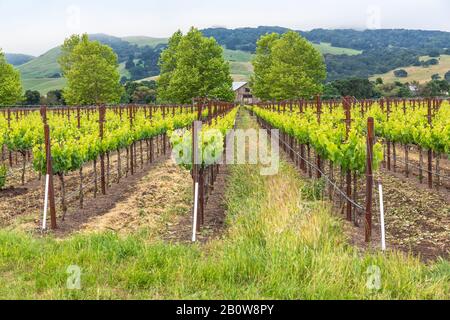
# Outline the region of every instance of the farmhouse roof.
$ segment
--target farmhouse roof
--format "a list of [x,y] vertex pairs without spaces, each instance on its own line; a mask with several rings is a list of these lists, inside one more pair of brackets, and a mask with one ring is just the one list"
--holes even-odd
[[232,87],[233,91],[239,90],[241,88],[246,85],[247,85],[248,82],[233,82]]

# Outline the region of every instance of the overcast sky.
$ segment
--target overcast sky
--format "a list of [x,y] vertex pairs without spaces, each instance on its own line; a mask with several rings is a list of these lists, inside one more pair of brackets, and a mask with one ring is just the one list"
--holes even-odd
[[301,30],[309,30],[315,28],[353,28],[357,29],[378,28],[400,28],[450,31],[450,0],[275,0],[133,0],[0,0],[0,47],[6,52],[38,55],[59,44],[69,35],[75,33],[104,33],[117,36],[141,35],[157,37],[167,37],[178,29],[186,30],[191,26],[202,28],[214,26],[221,26],[230,28],[265,25],[276,25]]

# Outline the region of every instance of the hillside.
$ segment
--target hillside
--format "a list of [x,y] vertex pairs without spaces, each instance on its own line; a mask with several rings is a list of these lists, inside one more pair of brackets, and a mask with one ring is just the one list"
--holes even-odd
[[[418,62],[421,56],[425,56],[432,51],[437,51],[443,54],[449,54],[450,33],[437,31],[397,30],[375,30],[359,31],[343,29],[339,30],[331,30],[317,29],[308,32],[298,31],[305,37],[324,55],[328,73],[327,81],[354,77],[365,78],[382,76],[388,81],[395,81],[392,72],[399,68],[408,68]],[[89,37],[112,47],[117,54],[119,59],[121,76],[132,80],[151,79],[159,74],[158,60],[161,52],[167,43],[168,39],[143,36],[133,36],[121,38],[103,34],[96,34]],[[272,32],[284,33],[289,29],[279,27],[235,28],[234,29],[214,28],[202,30],[203,34],[215,38],[225,49],[225,58],[229,61],[233,78],[237,81],[244,81],[248,80],[253,71],[251,63],[252,55],[256,47],[256,41],[261,35]],[[59,48],[54,48],[46,53],[18,67],[22,74],[25,89],[36,89],[45,94],[50,89],[58,88],[64,85],[63,79],[58,79],[60,71],[57,61],[59,53]],[[442,74],[447,67],[445,57],[440,65],[431,67],[427,70],[411,69],[412,74],[416,74],[417,80],[423,82],[436,73]]]
[[[67,81],[61,77],[61,70],[57,61],[61,51],[59,46],[50,50],[44,54],[18,67],[18,69],[21,73],[24,90],[37,90],[42,94],[46,94],[49,91],[63,88]],[[129,72],[125,68],[125,64],[123,63],[119,65],[119,69],[121,76],[129,76]]]
[[166,45],[168,42],[168,38],[158,38],[142,36],[129,36],[127,37],[122,37],[121,39],[130,43],[138,46],[141,47],[149,46],[150,47],[155,47],[159,45]]
[[12,64],[14,66],[19,66],[30,61],[36,57],[30,55],[22,54],[5,53],[5,57],[8,63]]
[[[404,83],[409,82],[416,81],[420,83],[424,83],[431,80],[432,75],[439,74],[442,79],[444,79],[445,74],[450,71],[450,55],[440,55],[442,56],[436,59],[440,60],[438,65],[433,65],[428,67],[416,66],[412,66],[401,68],[408,72],[408,77],[397,77],[393,74],[395,70],[392,70],[384,74],[374,75],[370,80],[375,80],[378,78],[382,78],[385,83],[391,83],[397,81]],[[427,56],[422,56],[420,59],[421,61],[431,59],[431,57]]]
[[[315,44],[324,54],[328,72],[328,81],[354,77],[367,78],[376,74],[382,74],[398,68],[410,66],[418,62],[420,56],[427,55],[436,51],[442,54],[450,54],[450,32],[394,29],[369,30],[361,31],[346,29],[329,30],[321,29],[316,29],[308,32],[298,31],[304,37]],[[252,53],[256,48],[256,41],[263,35],[269,33],[284,33],[290,29],[279,27],[269,27],[263,26],[256,28],[239,28],[235,29],[217,28],[211,28],[203,30],[204,35],[216,38],[220,44],[231,50],[240,50]],[[358,51],[351,51],[341,48],[347,48]]]

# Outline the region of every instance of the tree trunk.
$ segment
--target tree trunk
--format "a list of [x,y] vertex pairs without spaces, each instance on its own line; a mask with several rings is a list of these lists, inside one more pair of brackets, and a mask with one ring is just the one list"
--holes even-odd
[[419,151],[419,177],[420,183],[423,183],[423,177],[424,179],[423,172],[423,150],[420,146]]
[[79,190],[79,198],[80,208],[82,209],[84,205],[84,201],[83,184],[83,167],[80,167],[79,172],[80,181]]
[[106,154],[107,160],[107,165],[106,180],[106,184],[107,188],[109,188],[110,182],[110,165],[111,167],[110,160],[110,153],[109,150]]
[[393,143],[393,171],[396,172],[397,163],[396,150],[396,143]]
[[98,197],[97,196],[98,189],[97,176],[97,159],[94,159],[93,164],[94,181],[94,198]]
[[438,190],[440,187],[441,180],[440,177],[440,160],[441,156],[438,152],[435,156],[436,162],[436,185]]
[[122,175],[121,172],[121,155],[119,147],[117,150],[118,162],[117,166],[118,164],[117,170],[118,178],[117,183],[119,183]]
[[[332,161],[329,161],[329,162],[330,180],[333,181],[334,179],[334,166]],[[333,186],[331,182],[327,182],[329,183],[329,198],[332,202],[333,198]]]
[[21,181],[22,187],[25,183],[25,179],[26,163],[26,152],[23,152],[21,153],[23,157],[22,170]]
[[409,147],[406,143],[404,147],[405,149],[405,173],[406,177],[409,177]]
[[143,167],[144,163],[144,157],[142,140],[139,141],[140,153],[141,167]]
[[63,212],[62,219],[64,222],[67,211],[67,209],[65,196],[65,188],[64,173],[63,173],[58,174],[58,175],[60,179],[61,189],[61,207]]
[[129,167],[129,148],[127,145],[126,150],[126,172],[125,177],[128,177]]

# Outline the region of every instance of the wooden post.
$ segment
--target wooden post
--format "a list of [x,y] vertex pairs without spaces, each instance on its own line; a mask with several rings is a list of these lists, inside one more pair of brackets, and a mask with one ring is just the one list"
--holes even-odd
[[[352,205],[351,201],[352,191],[352,178],[351,171],[347,169],[346,180],[346,193],[348,199],[347,200],[346,213],[347,219],[348,221],[352,221]],[[346,140],[348,140],[350,131],[351,123],[351,112],[350,97],[345,97],[344,100],[344,104],[346,119]]]
[[[192,152],[192,176],[193,180],[194,200],[193,202],[199,201],[199,198],[195,199],[195,195],[196,185],[200,183],[199,175],[200,173],[200,165],[201,167],[200,160],[199,140],[202,126],[200,121],[193,123],[192,128]],[[198,210],[197,212],[197,222],[196,227],[197,231],[200,231],[200,219],[198,219]],[[193,220],[195,220],[195,216],[196,212],[193,212]],[[200,184],[198,189],[200,192]],[[200,116],[201,114],[200,110],[199,112]]]
[[366,157],[367,161],[366,168],[366,200],[365,233],[365,241],[370,243],[372,234],[372,212],[373,190],[373,172],[372,168],[373,160],[374,131],[374,118],[368,118],[368,122],[367,126],[368,130],[367,135],[367,153]]
[[[322,103],[320,95],[317,95],[317,118],[319,126],[320,126],[321,120],[322,107]],[[317,165],[318,169],[317,172],[317,179],[321,179],[322,175],[321,170],[322,172],[322,160],[319,154],[316,151],[317,159]]]
[[[387,145],[387,168],[389,172],[391,169],[391,142],[388,140],[386,141]],[[388,99],[386,102],[387,110],[386,108],[387,117],[387,121],[389,121],[390,117],[390,102]]]
[[[433,153],[431,149],[429,149],[428,152],[428,185],[431,190],[433,187],[433,177],[432,173],[433,167],[432,163],[433,159]],[[427,114],[428,121],[430,128],[431,131],[432,127],[432,116],[431,99],[428,99],[428,116]]]
[[[99,112],[99,135],[100,141],[103,141],[104,133],[104,126],[105,118],[106,108],[104,105],[100,105],[98,110]],[[105,168],[105,155],[103,151],[102,150],[100,154],[101,174],[101,190],[103,195],[106,195],[106,189]]]
[[48,192],[51,222],[51,229],[54,230],[57,228],[56,213],[55,196],[53,178],[52,160],[51,151],[50,129],[48,123],[47,125],[47,120],[46,107],[41,107],[41,113],[44,124],[44,135],[46,155],[46,174],[49,175],[49,188]]
[[[134,175],[134,156],[133,147],[134,141],[133,143],[130,147],[130,161],[131,175]],[[132,131],[133,125],[133,114],[131,108],[131,106],[128,107],[129,113],[130,128]]]

